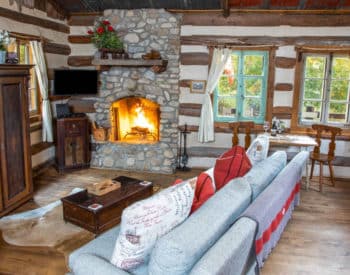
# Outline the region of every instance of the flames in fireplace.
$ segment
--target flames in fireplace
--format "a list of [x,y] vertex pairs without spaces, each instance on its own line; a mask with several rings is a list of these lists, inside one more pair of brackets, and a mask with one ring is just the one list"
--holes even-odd
[[154,142],[159,140],[159,105],[153,101],[140,97],[127,97],[112,103],[111,108],[111,141],[137,142]]

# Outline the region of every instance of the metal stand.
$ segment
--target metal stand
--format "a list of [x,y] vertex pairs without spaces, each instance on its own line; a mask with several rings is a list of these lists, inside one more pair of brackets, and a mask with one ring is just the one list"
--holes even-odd
[[[189,132],[191,131],[187,131],[187,124],[185,124],[184,129],[180,131],[180,147],[178,151],[178,156],[177,163],[178,161],[177,169],[179,170],[186,171],[190,171],[190,168],[186,166],[188,162],[187,145],[187,134],[191,133]],[[182,144],[182,139],[183,141],[183,147]]]

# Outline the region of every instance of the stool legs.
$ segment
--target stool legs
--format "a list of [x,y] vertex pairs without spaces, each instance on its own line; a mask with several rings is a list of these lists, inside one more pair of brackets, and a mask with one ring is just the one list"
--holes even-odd
[[331,162],[328,163],[330,174],[332,185],[333,186],[335,186],[334,178],[334,174],[333,169]]
[[311,170],[310,177],[308,178],[312,179],[314,168],[315,159],[314,161],[312,158],[311,165]]
[[320,173],[319,178],[320,176],[319,181],[319,189],[322,194],[323,192],[323,164],[321,161],[319,165],[320,167]]

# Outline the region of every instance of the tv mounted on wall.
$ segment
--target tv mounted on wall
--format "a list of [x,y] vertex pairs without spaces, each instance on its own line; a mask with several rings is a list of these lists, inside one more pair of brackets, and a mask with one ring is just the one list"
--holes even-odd
[[68,95],[72,96],[79,95],[96,95],[98,92],[98,76],[99,72],[96,70],[67,69],[55,69],[54,72],[54,82],[52,94],[55,95]]

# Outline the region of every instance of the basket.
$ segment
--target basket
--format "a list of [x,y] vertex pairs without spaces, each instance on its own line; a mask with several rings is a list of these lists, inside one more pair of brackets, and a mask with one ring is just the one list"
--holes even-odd
[[104,141],[108,140],[108,136],[109,130],[108,128],[101,127],[97,127],[96,122],[92,122],[92,132],[93,136],[96,141]]

